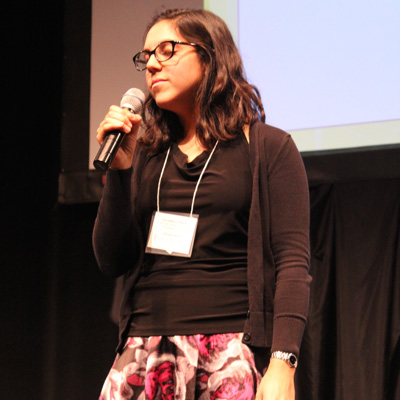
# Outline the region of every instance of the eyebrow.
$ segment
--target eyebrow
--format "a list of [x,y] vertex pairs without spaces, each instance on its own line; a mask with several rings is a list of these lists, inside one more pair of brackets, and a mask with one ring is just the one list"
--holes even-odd
[[149,51],[149,52],[151,51],[161,44],[161,43],[173,41],[174,42],[178,42],[183,40],[177,39],[166,39],[161,41],[151,50],[147,48],[143,48],[142,51]]

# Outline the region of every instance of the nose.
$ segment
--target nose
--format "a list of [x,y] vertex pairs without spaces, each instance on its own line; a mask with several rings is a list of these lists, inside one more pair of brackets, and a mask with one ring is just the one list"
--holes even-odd
[[152,54],[148,60],[147,65],[147,70],[151,72],[153,70],[160,70],[162,66],[160,62],[156,59],[155,54]]

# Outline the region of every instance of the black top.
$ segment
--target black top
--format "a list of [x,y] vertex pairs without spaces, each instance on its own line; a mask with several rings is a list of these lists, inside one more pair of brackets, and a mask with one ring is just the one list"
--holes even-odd
[[[203,175],[196,195],[193,213],[199,215],[198,225],[191,259],[187,258],[150,254],[145,255],[141,276],[134,289],[132,314],[129,335],[134,336],[225,333],[242,331],[248,310],[247,275],[247,237],[249,213],[251,201],[251,173],[249,161],[249,147],[244,135],[232,143],[219,143]],[[173,143],[161,182],[160,193],[160,211],[190,213],[193,196],[197,182],[211,152],[204,152],[191,162],[187,164],[187,156],[182,153],[177,145]],[[137,215],[141,216],[140,224],[147,238],[153,212],[157,209],[157,185],[167,152],[163,152],[149,159],[143,173],[141,189],[136,200]]]
[[[291,352],[298,355],[307,317],[311,277],[309,273],[309,191],[307,179],[301,157],[290,135],[280,129],[256,121],[250,128],[249,160],[252,178],[251,185],[252,190],[249,216],[247,246],[247,275],[249,310],[243,329],[243,342],[265,355],[265,349]],[[149,161],[149,157],[145,147],[137,144],[132,167],[125,170],[109,169],[93,232],[94,253],[100,269],[108,277],[120,277],[122,284],[118,352],[122,352],[129,331],[134,289],[141,275],[145,244],[145,237],[138,224],[137,199],[143,188],[143,172]]]

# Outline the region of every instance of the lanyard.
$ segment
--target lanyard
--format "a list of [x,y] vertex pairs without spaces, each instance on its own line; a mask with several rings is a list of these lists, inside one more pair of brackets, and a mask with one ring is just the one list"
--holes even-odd
[[[217,146],[218,142],[218,140],[217,140],[205,164],[197,182],[196,187],[194,191],[191,207],[190,215],[192,218],[193,212],[195,199],[200,182],[205,171]],[[160,209],[159,205],[160,191],[160,187],[162,178],[167,162],[170,153],[171,145],[170,145],[168,149],[164,163],[162,169],[159,179],[157,191],[157,210],[159,213]]]

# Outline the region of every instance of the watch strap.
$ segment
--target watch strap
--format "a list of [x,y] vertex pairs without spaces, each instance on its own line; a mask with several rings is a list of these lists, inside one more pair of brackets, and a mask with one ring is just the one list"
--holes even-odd
[[298,363],[298,361],[296,355],[292,353],[280,351],[276,351],[271,354],[271,358],[276,358],[284,361],[292,368],[296,368]]

